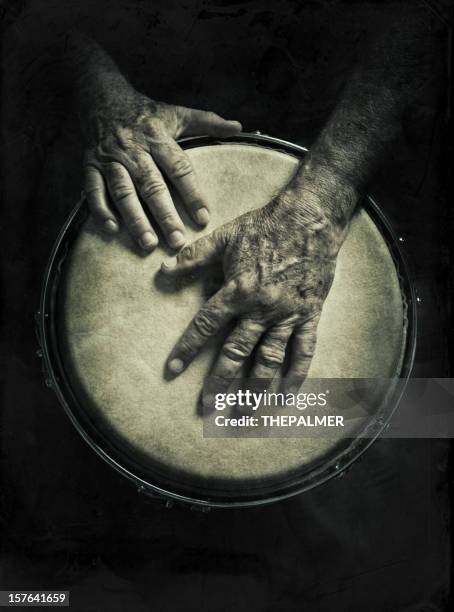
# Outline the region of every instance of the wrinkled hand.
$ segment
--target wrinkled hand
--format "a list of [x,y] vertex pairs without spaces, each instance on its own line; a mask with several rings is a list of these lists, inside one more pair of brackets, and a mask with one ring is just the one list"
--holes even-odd
[[317,327],[324,301],[328,293],[333,279],[337,253],[348,229],[336,224],[325,216],[320,203],[313,193],[300,193],[296,202],[294,195],[283,194],[264,207],[245,214],[184,248],[175,259],[162,265],[162,272],[169,276],[184,275],[222,259],[224,272],[224,285],[198,312],[169,356],[167,367],[171,374],[176,375],[183,371],[208,340],[232,320],[237,321],[235,326],[223,345],[211,375],[226,382],[236,376],[240,368],[255,350],[250,378],[272,379],[281,367],[286,357],[290,360],[286,375],[292,387],[301,384],[307,374],[315,350]]
[[84,189],[91,213],[102,229],[110,233],[115,233],[119,226],[117,212],[123,220],[130,234],[145,251],[152,251],[158,243],[158,237],[144,211],[143,204],[148,207],[153,218],[160,227],[169,245],[174,248],[180,248],[185,242],[185,230],[184,225],[174,205],[164,178],[169,179],[178,191],[191,217],[201,226],[205,226],[209,219],[209,207],[199,187],[189,159],[176,141],[178,137],[204,134],[220,137],[233,135],[241,131],[241,125],[235,121],[226,121],[214,113],[155,102],[137,92],[125,83],[123,87],[112,92],[103,91],[96,97],[85,126],[89,144],[85,159],[85,172]]

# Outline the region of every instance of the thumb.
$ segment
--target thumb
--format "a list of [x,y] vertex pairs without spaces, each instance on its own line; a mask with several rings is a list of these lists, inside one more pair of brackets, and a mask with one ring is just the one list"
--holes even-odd
[[218,137],[223,137],[234,136],[242,131],[242,127],[240,122],[232,120],[227,120],[213,112],[191,109],[185,109],[185,127],[183,131],[183,136],[189,136],[206,135]]
[[189,273],[198,269],[214,263],[220,259],[224,250],[225,243],[219,232],[214,232],[206,236],[183,248],[176,257],[163,262],[161,266],[161,271],[168,276],[177,276]]

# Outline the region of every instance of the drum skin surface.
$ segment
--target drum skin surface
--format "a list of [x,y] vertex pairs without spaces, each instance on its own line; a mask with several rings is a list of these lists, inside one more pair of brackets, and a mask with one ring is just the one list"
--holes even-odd
[[[73,243],[64,263],[64,271],[58,299],[58,327],[64,365],[72,388],[90,419],[108,436],[151,475],[162,474],[185,487],[227,492],[232,495],[253,487],[276,486],[326,460],[348,443],[345,430],[324,438],[203,438],[203,422],[198,407],[201,389],[220,344],[220,338],[211,343],[180,376],[173,380],[164,379],[164,366],[170,351],[191,319],[214,289],[214,282],[207,271],[189,280],[170,280],[159,273],[161,262],[171,253],[160,246],[151,255],[143,256],[123,229],[117,237],[107,238],[97,231],[89,218]],[[317,348],[308,376],[316,378],[386,378],[398,376],[405,342],[402,295],[394,262],[387,245],[375,224],[363,209],[354,216],[346,241],[340,249],[334,282],[325,304],[320,322]],[[187,151],[212,208],[211,224],[203,231],[194,230],[178,201],[177,206],[188,227],[188,238],[193,241],[243,213],[266,204],[292,177],[299,163],[297,158],[283,152],[249,144],[228,143],[192,148]],[[345,407],[338,405],[329,414],[341,414]]]

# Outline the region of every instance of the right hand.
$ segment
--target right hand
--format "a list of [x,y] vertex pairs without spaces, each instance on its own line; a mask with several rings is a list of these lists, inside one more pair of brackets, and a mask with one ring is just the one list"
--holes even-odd
[[264,207],[250,211],[182,249],[175,258],[163,263],[161,272],[172,277],[189,274],[217,262],[222,263],[225,284],[201,308],[179,340],[168,358],[167,367],[170,374],[176,376],[183,371],[211,338],[232,321],[236,323],[226,338],[210,376],[216,380],[217,392],[225,392],[244,364],[253,356],[250,378],[272,380],[282,367],[287,355],[288,367],[285,375],[287,389],[297,392],[307,375],[315,351],[317,327],[323,305],[333,281],[338,252],[347,232],[348,225],[332,221],[327,214],[333,204],[323,192],[307,191],[302,185],[297,189],[291,184]]
[[159,226],[169,246],[175,249],[181,248],[186,242],[184,225],[175,207],[164,178],[169,179],[179,193],[190,215],[199,226],[206,226],[209,220],[209,205],[200,189],[189,158],[176,141],[178,137],[196,135],[210,135],[216,137],[225,137],[235,135],[241,131],[241,124],[236,121],[227,121],[214,113],[156,102],[137,92],[126,83],[122,88],[110,92],[102,91],[90,110],[86,127],[88,146],[85,157],[84,189],[92,215],[100,227],[109,234],[118,232],[120,217],[133,238],[144,251],[150,252],[158,245],[158,237],[144,210],[144,205],[148,208],[154,220]]

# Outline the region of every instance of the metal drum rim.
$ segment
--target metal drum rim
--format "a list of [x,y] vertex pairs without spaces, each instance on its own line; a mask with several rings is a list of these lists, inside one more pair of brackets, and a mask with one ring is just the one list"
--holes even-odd
[[[57,374],[55,367],[59,363],[56,334],[52,319],[56,290],[61,267],[69,244],[65,240],[69,231],[76,223],[85,202],[83,195],[67,219],[56,240],[46,267],[42,286],[39,310],[36,315],[37,334],[40,345],[46,384],[54,390],[62,406],[78,432],[91,448],[112,467],[135,484],[139,491],[154,497],[182,502],[201,509],[218,508],[234,508],[258,506],[280,501],[309,490],[344,472],[365,452],[384,430],[399,404],[412,370],[416,348],[417,326],[417,300],[414,288],[411,282],[408,263],[399,244],[399,239],[386,217],[371,195],[366,195],[363,205],[387,243],[397,269],[403,299],[406,304],[406,336],[400,375],[397,379],[402,381],[397,394],[392,400],[392,408],[388,409],[384,420],[376,419],[369,438],[354,438],[352,443],[337,456],[299,478],[295,485],[284,485],[285,490],[277,490],[265,497],[256,495],[249,498],[233,499],[205,496],[192,496],[163,488],[136,474],[108,453],[90,432],[86,431],[68,401],[68,383]],[[305,147],[280,139],[256,133],[244,133],[237,136],[221,139],[204,136],[183,139],[178,142],[184,149],[229,143],[247,144],[263,146],[302,158],[309,151]]]

